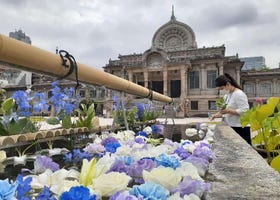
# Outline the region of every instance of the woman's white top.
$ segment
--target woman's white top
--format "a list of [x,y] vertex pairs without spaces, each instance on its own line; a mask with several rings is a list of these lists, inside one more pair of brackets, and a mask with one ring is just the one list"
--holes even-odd
[[247,95],[241,90],[236,88],[232,93],[225,94],[224,97],[224,101],[227,105],[226,109],[232,109],[236,111],[239,115],[228,114],[224,114],[223,117],[223,119],[229,126],[234,127],[241,127],[240,118],[240,116],[248,110],[249,110],[249,107]]

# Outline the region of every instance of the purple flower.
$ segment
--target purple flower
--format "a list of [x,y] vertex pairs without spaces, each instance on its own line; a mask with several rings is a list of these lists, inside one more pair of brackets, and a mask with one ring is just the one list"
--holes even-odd
[[190,176],[186,176],[183,181],[178,184],[176,188],[172,189],[171,192],[174,193],[179,192],[181,197],[185,196],[183,195],[188,195],[192,193],[193,193],[200,197],[202,196],[204,192],[210,188],[210,183],[206,183],[202,181],[198,180],[192,180]]
[[177,147],[179,148],[175,149],[174,153],[176,154],[183,160],[189,157],[191,155],[182,147]]
[[199,174],[203,176],[207,170],[209,165],[209,161],[205,159],[191,155],[185,160],[185,161],[193,164],[198,170]]
[[140,137],[135,137],[135,142],[141,144],[146,144],[146,140],[145,142],[144,138]]
[[157,162],[158,166],[170,167],[174,169],[175,169],[180,166],[180,162],[179,162],[178,158],[177,158],[174,156],[169,156],[165,154],[160,154],[158,160],[157,158]]
[[124,162],[120,160],[116,160],[110,168],[106,173],[115,172],[123,173],[121,172],[123,172],[127,174],[127,169],[128,171],[127,164],[126,166]]
[[165,188],[160,185],[151,182],[147,182],[147,183],[137,186],[138,185],[133,186],[133,188],[128,193],[137,197],[142,197],[143,199],[160,200],[165,200],[167,199],[169,195],[169,191]]
[[202,145],[197,146],[194,150],[192,154],[194,156],[202,158],[206,160],[213,159],[215,158],[215,156],[212,150],[206,145],[202,144]]
[[37,173],[42,173],[47,169],[49,169],[53,171],[53,172],[58,170],[59,169],[59,165],[57,163],[53,162],[52,158],[50,158],[46,156],[44,156],[38,155],[37,157],[36,155],[36,160],[34,162],[34,171]]
[[94,154],[103,153],[105,151],[105,147],[103,145],[99,144],[90,143],[92,144],[87,145],[83,150],[88,153]]
[[132,195],[130,195],[128,191],[122,191],[124,192],[119,191],[117,192],[110,197],[110,200],[140,200],[140,199]]
[[76,186],[71,188],[69,189],[71,190],[62,193],[59,199],[62,200],[96,200],[96,195],[92,195],[91,197],[89,189],[83,186]]
[[104,146],[106,146],[107,143],[118,143],[118,140],[116,138],[112,137],[108,137],[106,138],[103,140],[102,140],[101,144]]
[[143,158],[133,163],[129,166],[127,173],[133,178],[136,183],[142,183],[144,182],[142,176],[142,174],[143,170],[150,171],[157,166],[156,162],[152,159],[148,158]]

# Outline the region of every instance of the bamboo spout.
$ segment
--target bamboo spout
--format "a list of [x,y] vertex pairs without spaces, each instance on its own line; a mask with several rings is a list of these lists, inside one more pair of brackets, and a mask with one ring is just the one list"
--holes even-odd
[[[0,34],[0,61],[6,62],[11,64],[18,65],[19,68],[29,71],[37,72],[54,76],[62,76],[67,74],[67,69],[61,65],[62,62],[60,57],[55,54],[36,47],[14,39]],[[80,81],[89,84],[104,86],[108,88],[125,92],[131,94],[143,97],[146,97],[150,95],[150,90],[137,84],[105,72],[83,64],[77,62],[78,70],[78,76]],[[170,103],[172,102],[172,98],[156,92],[152,91],[152,96],[153,100]],[[75,80],[74,74],[73,74],[68,77],[72,80]]]

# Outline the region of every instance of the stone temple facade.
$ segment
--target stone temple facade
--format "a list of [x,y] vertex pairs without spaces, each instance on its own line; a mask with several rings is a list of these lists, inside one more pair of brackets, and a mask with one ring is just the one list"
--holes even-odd
[[226,72],[230,74],[240,83],[240,72],[244,62],[240,61],[237,55],[229,56],[225,56],[225,46],[208,47],[198,48],[195,34],[191,27],[186,24],[176,20],[173,11],[170,21],[160,27],[153,35],[151,48],[140,54],[119,55],[118,60],[109,60],[109,62],[104,68],[105,71],[110,73],[127,79],[138,84],[173,98],[176,103],[176,113],[177,117],[195,116],[204,116],[210,111],[216,110],[215,102],[220,95],[215,87],[214,82],[217,76]]

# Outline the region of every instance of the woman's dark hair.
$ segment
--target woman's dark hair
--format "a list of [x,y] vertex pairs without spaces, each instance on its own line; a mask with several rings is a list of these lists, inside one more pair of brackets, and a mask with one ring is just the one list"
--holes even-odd
[[215,82],[215,86],[217,87],[226,86],[227,83],[229,83],[235,87],[241,89],[240,85],[239,85],[233,77],[226,73],[224,75],[220,75],[220,76],[216,78]]

